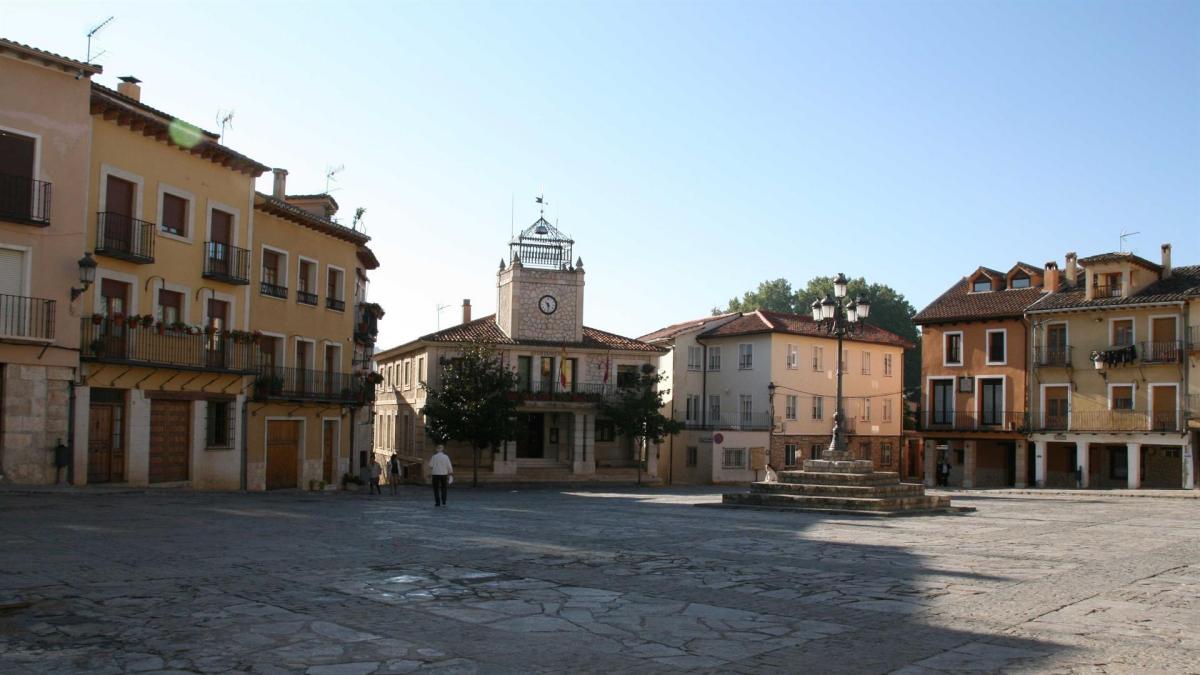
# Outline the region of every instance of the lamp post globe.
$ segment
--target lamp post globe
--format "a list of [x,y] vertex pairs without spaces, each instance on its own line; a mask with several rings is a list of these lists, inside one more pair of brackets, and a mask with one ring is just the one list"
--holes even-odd
[[834,281],[834,289],[835,297],[839,299],[846,297],[848,289],[848,281],[843,273],[838,273],[838,274]]

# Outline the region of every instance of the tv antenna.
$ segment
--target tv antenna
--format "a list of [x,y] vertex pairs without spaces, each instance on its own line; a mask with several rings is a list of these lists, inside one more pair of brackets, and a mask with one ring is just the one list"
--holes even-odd
[[93,56],[91,49],[91,44],[93,36],[96,34],[109,23],[115,19],[115,16],[110,16],[102,22],[91,29],[87,34],[87,56],[85,63],[90,64],[94,58],[97,58],[107,52],[105,49]]
[[341,164],[335,167],[327,167],[325,175],[326,179],[325,194],[329,194],[333,191],[330,187],[331,182],[336,182],[336,176],[345,169],[345,164]]
[[223,143],[224,138],[227,128],[232,129],[233,127],[232,122],[234,117],[235,111],[231,109],[227,112],[219,110],[216,118],[217,124],[221,129],[219,142]]
[[1127,238],[1140,234],[1140,232],[1129,232],[1122,228],[1119,239],[1119,252],[1123,253],[1126,252],[1125,247]]
[[445,304],[436,304],[437,324],[437,330],[440,330],[440,317],[442,312],[447,309],[451,307],[451,305]]

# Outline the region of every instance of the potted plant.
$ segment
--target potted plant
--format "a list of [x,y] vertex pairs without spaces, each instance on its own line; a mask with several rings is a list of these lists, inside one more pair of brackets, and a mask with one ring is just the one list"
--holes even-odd
[[93,325],[99,326],[102,322],[104,317],[99,314],[94,314],[91,316]]
[[148,328],[152,326],[155,320],[153,314],[146,314],[141,317],[141,323],[142,327]]
[[103,356],[105,341],[99,338],[92,341],[89,345],[89,349],[95,356],[99,357]]
[[125,316],[121,313],[115,313],[112,318],[114,325],[119,327],[124,326],[125,322]]
[[375,372],[370,372],[365,376],[365,380],[368,384],[373,385],[378,385],[383,383],[383,377],[381,373]]

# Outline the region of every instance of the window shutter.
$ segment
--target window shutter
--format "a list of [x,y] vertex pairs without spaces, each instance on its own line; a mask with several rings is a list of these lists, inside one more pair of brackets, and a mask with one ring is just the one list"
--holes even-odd
[[19,250],[0,248],[0,294],[19,296],[25,295],[23,286],[24,282],[24,252]]

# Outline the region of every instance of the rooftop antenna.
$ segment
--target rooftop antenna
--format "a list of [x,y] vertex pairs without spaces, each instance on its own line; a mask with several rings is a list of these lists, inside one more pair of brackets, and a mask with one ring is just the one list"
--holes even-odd
[[345,164],[340,164],[335,167],[327,167],[325,175],[326,179],[325,194],[329,194],[333,191],[330,187],[331,182],[336,182],[336,175],[345,169]]
[[115,16],[110,16],[102,22],[91,29],[87,34],[87,56],[85,63],[91,63],[93,58],[97,58],[107,51],[103,50],[99,53],[93,56],[91,49],[91,43],[93,36],[109,23],[114,20]]
[[437,330],[440,330],[440,317],[442,312],[450,307],[452,305],[442,304],[436,304],[437,314]]
[[1126,239],[1128,238],[1141,233],[1139,232],[1129,232],[1122,228],[1119,240],[1120,241],[1119,252],[1123,253],[1127,251],[1125,249]]
[[232,119],[233,121],[235,111],[231,109],[227,112],[219,110],[217,114],[217,123],[221,130],[219,142],[223,143],[224,138],[227,128],[232,130]]

